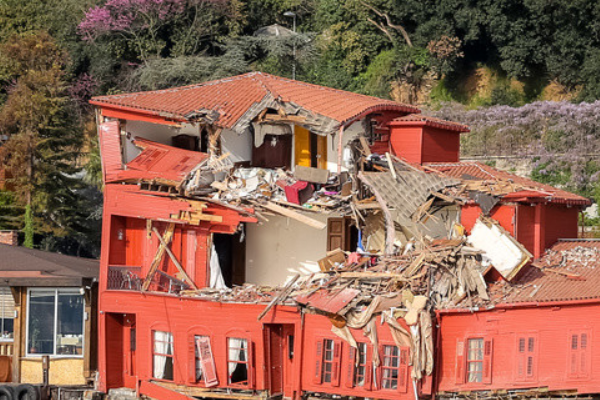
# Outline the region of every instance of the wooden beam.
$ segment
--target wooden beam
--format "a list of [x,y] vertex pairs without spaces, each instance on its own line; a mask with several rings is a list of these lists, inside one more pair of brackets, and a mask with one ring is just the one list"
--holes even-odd
[[161,244],[165,249],[167,253],[177,268],[184,278],[190,285],[194,290],[198,290],[198,288],[193,281],[186,272],[173,253],[169,247],[156,228],[153,228],[153,231],[157,236]]
[[267,202],[266,204],[262,204],[262,208],[263,207],[278,214],[291,218],[303,223],[316,229],[322,230],[326,228],[327,224],[322,222],[306,216],[300,213],[284,207],[278,205],[272,202]]
[[[165,253],[165,247],[161,241],[161,245],[159,246],[150,266],[150,268],[142,286],[142,291],[146,291],[150,285],[151,282]],[[175,223],[169,223],[166,228],[163,240],[168,244],[172,239],[174,231]]]

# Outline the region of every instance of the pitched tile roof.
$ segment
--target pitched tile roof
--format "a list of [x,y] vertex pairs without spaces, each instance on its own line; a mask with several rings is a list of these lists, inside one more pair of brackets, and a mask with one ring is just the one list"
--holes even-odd
[[536,260],[518,280],[516,285],[508,285],[503,282],[491,286],[490,291],[495,302],[510,303],[567,301],[574,300],[600,299],[600,240],[572,239],[558,240],[540,259]]
[[95,97],[89,102],[95,105],[145,113],[174,119],[185,120],[195,113],[200,112],[218,113],[215,124],[225,128],[232,128],[252,106],[269,97],[286,103],[292,103],[304,109],[344,124],[365,113],[386,110],[397,111],[401,113],[416,113],[420,112],[416,107],[392,101],[283,78],[260,72],[252,72],[246,74],[198,84],[161,90]]
[[494,168],[478,162],[459,162],[455,163],[431,163],[426,165],[449,176],[465,180],[500,181],[515,183],[515,189],[513,193],[504,194],[503,199],[509,201],[545,202],[560,203],[572,205],[590,205],[591,201],[586,198],[552,186],[544,184]]
[[442,129],[451,130],[461,133],[462,132],[469,132],[470,128],[466,125],[461,124],[457,122],[449,121],[433,117],[420,114],[412,114],[397,118],[390,122],[390,125],[413,125],[416,123],[423,125],[429,126]]

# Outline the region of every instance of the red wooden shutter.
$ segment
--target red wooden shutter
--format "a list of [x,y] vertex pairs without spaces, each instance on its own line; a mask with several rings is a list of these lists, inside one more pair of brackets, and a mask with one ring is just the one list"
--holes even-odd
[[114,176],[122,169],[121,139],[120,134],[120,125],[118,120],[115,120],[102,123],[98,131],[100,138],[100,148],[102,156],[102,168],[105,181],[107,180],[114,179]]
[[570,334],[570,349],[569,353],[570,357],[570,376],[577,376],[578,368],[578,362],[577,358],[579,346],[579,335],[575,334]]
[[521,381],[525,379],[526,374],[527,362],[526,341],[526,337],[517,337],[517,355],[516,353],[517,368],[516,375],[517,373],[517,380]]
[[579,376],[583,376],[587,375],[587,367],[588,363],[587,359],[588,345],[588,337],[587,333],[581,333],[580,337],[579,364],[580,369],[579,370]]
[[218,378],[216,373],[216,369],[210,343],[210,338],[206,336],[199,336],[196,341],[198,348],[205,385],[207,387],[212,387],[218,385]]
[[324,339],[320,338],[316,340],[315,349],[315,368],[313,378],[313,383],[318,384],[322,384],[322,373],[321,371],[322,367],[323,355],[323,351]]
[[255,373],[254,352],[254,348],[253,343],[250,337],[246,338],[247,343],[247,347],[248,365],[247,363],[248,371],[248,386],[251,390],[255,388]]
[[399,349],[399,358],[398,375],[398,379],[397,390],[402,393],[406,393],[408,389],[408,374],[409,352],[409,347],[403,347]]
[[483,368],[483,372],[482,383],[491,384],[492,380],[492,369],[493,343],[493,339],[485,339],[484,342],[484,351]]
[[354,386],[355,373],[355,369],[357,358],[357,351],[353,346],[349,346],[347,366],[347,370],[345,386],[349,388],[353,388]]
[[332,368],[332,373],[331,384],[336,387],[340,385],[340,379],[341,355],[342,343],[336,340],[334,343],[334,350]]
[[188,375],[188,379],[190,383],[196,383],[196,345],[195,336],[192,334],[189,340],[188,357],[189,357],[188,368],[189,368]]
[[464,352],[465,342],[462,340],[457,340],[456,352],[455,377],[455,384],[463,384],[465,380],[465,370],[464,372],[465,367]]
[[366,349],[367,347],[366,360],[365,382],[364,389],[367,390],[371,390],[372,388],[373,376],[373,364],[372,360],[373,354],[373,346],[367,344]]

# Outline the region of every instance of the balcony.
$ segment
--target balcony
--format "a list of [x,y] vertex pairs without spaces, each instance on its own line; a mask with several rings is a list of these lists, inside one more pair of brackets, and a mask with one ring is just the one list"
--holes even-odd
[[[128,291],[141,291],[145,277],[142,274],[142,268],[135,266],[108,266],[107,290]],[[147,290],[151,292],[160,292],[164,293],[177,294],[190,287],[186,283],[159,270],[155,274]]]

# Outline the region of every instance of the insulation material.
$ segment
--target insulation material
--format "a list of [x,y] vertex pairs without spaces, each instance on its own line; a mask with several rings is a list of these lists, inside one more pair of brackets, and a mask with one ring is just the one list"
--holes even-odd
[[480,218],[476,222],[468,239],[469,244],[478,249],[484,251],[486,256],[497,271],[507,280],[512,279],[520,269],[524,265],[531,259],[532,255],[507,232],[496,223],[489,219],[485,218]]

